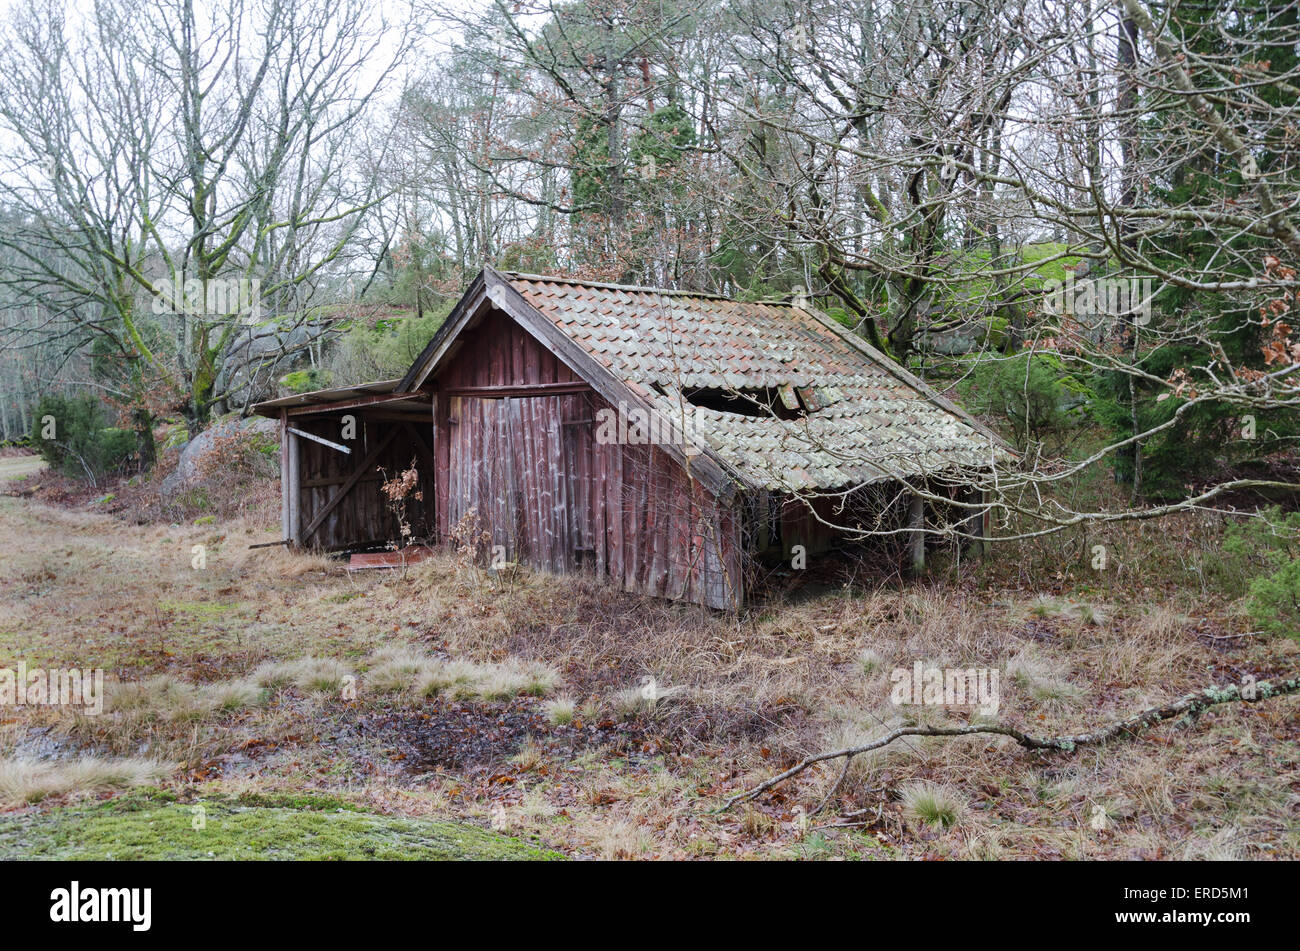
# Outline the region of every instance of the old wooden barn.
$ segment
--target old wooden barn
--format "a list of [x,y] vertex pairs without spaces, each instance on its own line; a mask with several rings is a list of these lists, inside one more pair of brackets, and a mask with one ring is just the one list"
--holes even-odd
[[700,294],[487,271],[478,274],[443,326],[402,379],[297,395],[258,404],[255,412],[281,420],[284,537],[291,545],[335,551],[374,549],[398,538],[397,523],[378,492],[381,478],[417,463],[419,499],[411,498],[405,515],[415,537],[438,543],[475,537],[506,560],[555,573],[590,569],[629,589],[723,608],[744,600],[747,561],[764,551],[787,555],[798,544],[810,555],[833,545],[845,515],[844,500],[879,485],[899,485],[938,473],[979,469],[1002,451],[996,436],[837,323],[807,306],[777,302],[748,303]]

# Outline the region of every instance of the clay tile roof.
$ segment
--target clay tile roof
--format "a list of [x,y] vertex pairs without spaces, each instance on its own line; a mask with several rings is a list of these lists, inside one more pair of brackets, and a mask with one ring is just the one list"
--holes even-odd
[[[505,278],[527,302],[625,382],[645,391],[658,409],[708,446],[753,485],[774,489],[837,488],[884,479],[904,478],[956,467],[984,467],[1008,455],[994,434],[824,317],[789,303],[735,301],[704,294],[588,283],[532,275],[506,274]],[[741,414],[693,404],[689,397],[699,390],[774,390],[789,386],[806,393],[803,416],[789,419]]]

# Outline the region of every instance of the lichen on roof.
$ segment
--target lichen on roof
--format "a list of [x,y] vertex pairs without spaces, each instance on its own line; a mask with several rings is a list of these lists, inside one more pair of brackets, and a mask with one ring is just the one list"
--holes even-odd
[[[504,276],[526,301],[654,407],[706,445],[753,487],[790,491],[839,488],[888,479],[908,478],[958,468],[985,467],[1008,456],[995,436],[926,387],[812,310],[786,303],[737,301],[711,296],[512,274]],[[799,395],[800,412],[789,419],[770,413],[754,415],[694,404],[691,396],[703,391],[777,391],[790,400],[790,388]]]

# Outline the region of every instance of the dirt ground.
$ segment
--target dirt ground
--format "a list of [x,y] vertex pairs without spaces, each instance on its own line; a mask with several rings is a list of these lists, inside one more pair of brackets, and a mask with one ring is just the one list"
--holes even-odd
[[[51,506],[20,492],[38,464],[21,457],[0,459],[12,495],[0,497],[0,668],[102,668],[107,682],[102,713],[33,706],[0,707],[0,846],[16,823],[54,823],[74,840],[88,808],[144,796],[157,807],[237,815],[240,802],[275,806],[277,828],[321,822],[319,803],[395,822],[446,822],[475,827],[574,858],[1297,858],[1300,853],[1300,698],[1232,705],[1071,755],[1032,753],[1002,738],[910,739],[854,761],[835,797],[813,815],[840,773],[836,766],[815,769],[743,806],[720,813],[723,801],[811,752],[864,741],[903,723],[970,723],[984,716],[1043,736],[1091,729],[1191,690],[1277,676],[1300,667],[1296,641],[1253,635],[1233,607],[1173,587],[1089,584],[1063,575],[1051,584],[1027,584],[1015,563],[967,573],[961,580],[836,588],[724,615],[619,592],[593,579],[526,575],[504,586],[446,554],[403,572],[348,573],[328,559],[248,546],[276,538],[256,519],[137,525],[94,506]],[[928,668],[994,670],[1000,677],[998,709],[894,703],[894,671]],[[148,823],[135,823],[131,857],[150,857]],[[361,837],[358,857],[378,852]]]

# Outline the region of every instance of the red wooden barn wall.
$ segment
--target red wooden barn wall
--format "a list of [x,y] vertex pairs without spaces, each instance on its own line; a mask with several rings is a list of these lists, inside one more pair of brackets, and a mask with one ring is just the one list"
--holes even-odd
[[507,557],[558,574],[589,566],[629,589],[721,607],[735,606],[742,597],[740,527],[733,509],[708,493],[665,453],[654,446],[601,445],[594,439],[596,414],[609,405],[594,392],[490,399],[448,392],[469,387],[582,382],[572,370],[506,315],[494,310],[476,327],[461,334],[463,343],[436,379],[435,448],[439,477],[435,481],[438,528],[443,539],[464,519],[491,534],[491,545],[505,547]]

